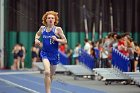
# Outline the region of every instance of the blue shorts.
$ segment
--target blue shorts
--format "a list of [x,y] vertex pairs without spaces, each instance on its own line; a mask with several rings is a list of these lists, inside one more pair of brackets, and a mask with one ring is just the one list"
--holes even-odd
[[43,61],[43,59],[48,59],[51,65],[57,65],[59,62],[59,57],[58,53],[50,53],[42,51],[41,50],[40,55]]

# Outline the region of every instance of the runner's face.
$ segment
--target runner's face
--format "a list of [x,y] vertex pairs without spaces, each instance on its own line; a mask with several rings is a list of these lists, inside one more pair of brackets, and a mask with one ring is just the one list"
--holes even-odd
[[46,21],[47,23],[47,25],[54,25],[55,20],[55,16],[51,14],[50,13],[47,17]]

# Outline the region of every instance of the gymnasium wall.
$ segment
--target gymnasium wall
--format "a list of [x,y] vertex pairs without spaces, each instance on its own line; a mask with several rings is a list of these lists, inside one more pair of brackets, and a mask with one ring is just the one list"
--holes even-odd
[[[106,36],[110,31],[119,33],[130,32],[132,36],[133,39],[139,43],[140,43],[140,38],[139,40],[140,32],[140,0],[4,0],[4,32],[5,36],[4,39],[5,45],[4,43],[5,57],[5,66],[8,67],[12,64],[13,60],[13,57],[11,51],[13,47],[16,43],[21,43],[25,46],[27,51],[26,60],[26,66],[29,67],[31,66],[31,53],[30,53],[32,42],[33,44],[33,39],[36,32],[42,24],[42,16],[46,11],[51,10],[58,11],[59,13],[59,22],[58,26],[62,27],[66,36],[68,40],[68,44],[70,48],[74,49],[75,45],[79,42],[83,45],[84,45],[85,33],[85,27],[84,18],[88,19],[87,20],[88,31],[89,39],[92,40],[92,36],[93,24],[95,24],[95,41],[99,39],[99,35],[102,35],[102,37]],[[113,19],[113,23],[111,23],[111,16]],[[102,30],[99,30],[101,26]]]

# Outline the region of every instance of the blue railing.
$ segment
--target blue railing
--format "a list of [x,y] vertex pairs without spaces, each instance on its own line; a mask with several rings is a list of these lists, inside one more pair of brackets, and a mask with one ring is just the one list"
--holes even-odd
[[119,50],[113,48],[112,51],[112,65],[118,68],[122,71],[124,72],[128,72],[129,71],[131,66],[130,67],[130,63],[129,58],[124,55],[120,52],[119,51]]
[[95,68],[94,67],[94,58],[88,54],[86,53],[87,52],[82,49],[80,49],[79,51],[79,55],[80,54],[78,58],[80,60],[78,61],[85,65],[91,69]]
[[98,58],[100,58],[100,50],[96,48],[94,48],[95,53],[95,57]]
[[68,56],[60,51],[59,50],[60,62],[61,64],[66,65],[70,65],[69,59]]

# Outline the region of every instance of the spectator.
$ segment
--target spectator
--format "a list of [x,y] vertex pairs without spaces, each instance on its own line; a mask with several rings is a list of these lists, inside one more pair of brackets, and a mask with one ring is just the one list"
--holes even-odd
[[134,57],[134,64],[132,64],[132,71],[136,72],[138,64],[138,63],[140,60],[140,55],[139,57],[140,53],[140,48],[136,42],[135,44]]
[[65,53],[65,44],[59,44],[59,50],[63,53]]
[[85,39],[84,41],[85,45],[84,44],[84,49],[90,56],[90,52],[91,46],[88,40],[89,39]]
[[31,49],[32,55],[32,68],[34,71],[35,67],[34,63],[36,63],[38,58],[39,52],[39,48],[34,45],[36,44],[33,44]]
[[79,55],[79,51],[81,47],[80,43],[76,44],[76,47],[74,49],[73,57],[74,59],[74,64],[77,64],[75,65],[79,64],[79,60],[78,59]]
[[72,51],[73,53],[72,49],[69,48],[68,45],[69,44],[65,44],[65,53],[68,57],[70,64],[72,64]]
[[24,64],[26,52],[25,46],[24,48],[23,44],[18,44],[19,46],[18,57],[19,63],[18,61],[19,65],[18,63],[18,70],[20,67],[20,61],[21,63],[21,67],[23,71],[24,69]]
[[20,48],[19,44],[17,44],[13,47],[12,51],[14,59],[14,61],[11,67],[12,70],[19,70],[19,62],[18,55]]
[[109,55],[108,51],[103,48],[102,47],[100,54],[101,52],[101,68],[107,68],[108,66],[108,53]]
[[135,50],[134,43],[130,37],[129,40],[128,49],[127,47],[128,50],[130,63],[131,64],[130,71],[133,72],[134,70],[134,52]]
[[123,35],[121,35],[118,40],[118,50],[123,54],[126,56],[128,56],[128,53],[126,43]]

